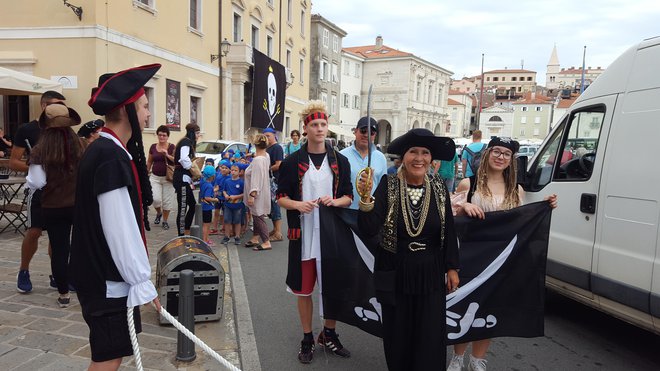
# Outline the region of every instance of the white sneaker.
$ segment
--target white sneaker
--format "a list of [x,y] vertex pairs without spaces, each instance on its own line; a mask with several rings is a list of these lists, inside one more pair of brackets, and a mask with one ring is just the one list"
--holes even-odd
[[471,371],[486,371],[486,362],[488,362],[484,359],[477,358],[471,355],[470,354],[469,361],[468,370]]
[[464,367],[464,355],[459,355],[455,353],[454,352],[450,363],[447,369],[447,371],[463,371]]

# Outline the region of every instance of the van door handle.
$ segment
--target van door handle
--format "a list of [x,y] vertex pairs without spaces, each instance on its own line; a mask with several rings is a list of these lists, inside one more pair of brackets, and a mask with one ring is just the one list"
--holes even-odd
[[593,214],[595,214],[596,208],[596,204],[597,196],[598,195],[594,194],[583,193],[581,196],[580,205],[580,211],[584,213]]

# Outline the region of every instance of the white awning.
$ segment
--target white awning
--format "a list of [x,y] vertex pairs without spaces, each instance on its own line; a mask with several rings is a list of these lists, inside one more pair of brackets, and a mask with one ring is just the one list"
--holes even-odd
[[50,90],[61,92],[62,90],[62,85],[56,82],[6,68],[0,67],[0,95],[38,95]]
[[354,138],[354,135],[352,131],[339,125],[330,124],[328,127],[329,127],[329,131],[330,131],[338,135],[341,135],[350,138]]

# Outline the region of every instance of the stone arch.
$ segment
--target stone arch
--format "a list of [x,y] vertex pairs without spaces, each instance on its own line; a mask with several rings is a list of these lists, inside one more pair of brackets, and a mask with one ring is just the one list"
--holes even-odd
[[424,128],[428,129],[429,130],[431,129],[431,125],[430,122],[427,121],[425,124]]
[[375,139],[376,144],[386,145],[391,142],[392,128],[390,123],[386,120],[379,120],[378,123],[378,132]]
[[501,117],[496,115],[494,116],[493,116],[487,121],[492,122],[501,122],[503,121]]
[[442,136],[443,132],[442,134],[441,125],[438,123],[437,122],[434,128],[433,133],[433,134],[437,136]]
[[415,120],[412,127],[413,129],[421,127],[420,126],[419,121],[417,120]]

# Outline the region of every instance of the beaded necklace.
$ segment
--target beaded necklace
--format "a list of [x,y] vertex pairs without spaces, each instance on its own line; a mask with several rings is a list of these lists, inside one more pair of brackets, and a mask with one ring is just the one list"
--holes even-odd
[[[407,232],[410,237],[416,237],[420,235],[427,219],[430,203],[430,184],[429,177],[425,175],[423,188],[409,188],[403,184],[404,180],[400,180],[400,198],[404,222]],[[419,203],[421,199],[421,204]]]

